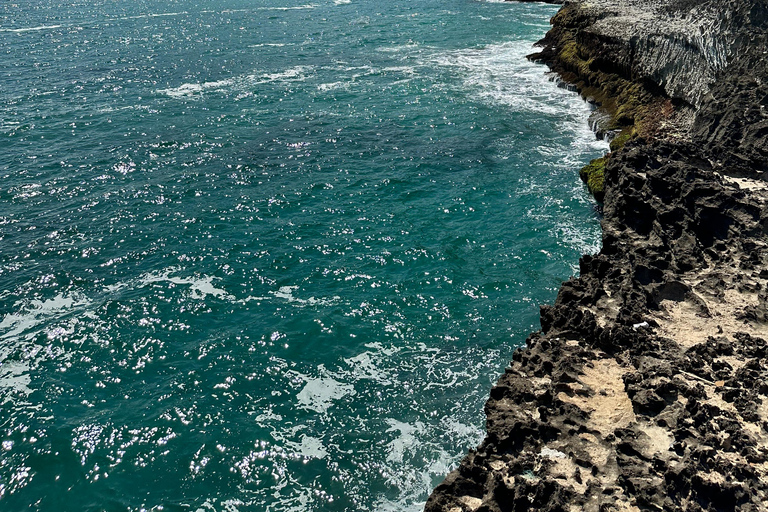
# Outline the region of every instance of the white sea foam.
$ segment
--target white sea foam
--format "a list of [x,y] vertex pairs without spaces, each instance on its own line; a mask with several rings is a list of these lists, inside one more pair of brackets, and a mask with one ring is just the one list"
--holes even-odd
[[299,65],[277,72],[256,74],[258,73],[239,75],[228,79],[198,83],[185,83],[177,87],[157,90],[157,94],[163,94],[176,99],[196,99],[208,92],[225,93],[251,91],[255,86],[276,82],[291,82],[304,81],[315,69],[311,66],[305,66]]
[[297,395],[297,400],[300,407],[313,410],[320,413],[324,413],[333,405],[335,401],[341,399],[346,396],[355,394],[354,386],[350,384],[340,382],[330,377],[314,378],[305,378],[307,383]]
[[320,439],[312,436],[302,435],[300,443],[288,441],[285,442],[285,446],[293,451],[300,456],[306,458],[312,458],[321,459],[327,456],[328,452]]
[[408,75],[415,75],[417,71],[416,72],[416,67],[412,66],[394,66],[382,68],[382,71],[387,72],[400,73]]
[[158,93],[164,94],[174,98],[191,98],[199,95],[205,91],[211,90],[213,91],[222,90],[233,83],[231,80],[221,80],[217,81],[200,83],[187,83],[183,84],[179,87],[159,90]]
[[[601,246],[598,227],[589,225],[585,226],[572,222],[561,221],[556,224],[554,236],[558,239],[562,240],[566,245],[576,248],[582,253],[587,254],[595,254],[600,251]],[[571,268],[578,271],[578,264],[574,263]]]
[[42,26],[29,27],[13,29],[9,28],[0,28],[0,32],[4,32],[21,33],[35,31],[48,30],[60,28],[63,26],[61,25],[40,25]]
[[298,298],[293,296],[293,292],[298,289],[298,286],[284,286],[275,291],[271,291],[270,294],[279,299],[282,299],[290,303],[295,303],[305,305],[329,305],[335,303],[342,298],[338,296],[334,296],[330,298],[319,298],[312,297],[305,299]]
[[304,5],[288,7],[258,7],[254,9],[256,10],[279,11],[301,10],[312,9],[316,8],[319,5],[315,4],[306,4]]
[[154,13],[132,16],[124,17],[118,19],[144,19],[162,17],[167,17],[185,15],[189,13],[186,10],[181,12],[158,13]]
[[[276,73],[269,73],[261,76],[269,81],[294,80],[303,79],[311,68],[307,66],[295,66]],[[255,75],[248,75],[252,77]]]
[[510,41],[479,48],[469,48],[439,53],[434,56],[434,61],[440,66],[453,68],[463,74],[465,88],[481,99],[493,104],[511,107],[514,111],[531,112],[556,116],[560,115],[568,108],[575,107],[585,111],[589,109],[577,96],[558,88],[555,84],[549,83],[543,66],[532,63],[525,56],[535,50],[528,41]]
[[[31,376],[29,375],[30,365],[28,361],[11,361],[5,360],[0,366],[0,396],[5,395],[2,404],[4,405],[9,402],[13,401],[13,396],[20,394],[26,397],[32,393],[32,389],[29,387],[31,383]],[[2,390],[9,390],[13,393],[2,393]]]
[[[52,328],[51,324],[88,306],[92,302],[81,294],[60,294],[46,301],[35,300],[17,303],[18,311],[6,315],[0,323],[0,339],[11,342],[0,346],[0,396],[3,404],[13,402],[15,408],[26,402],[25,398],[33,392],[30,386],[32,379],[30,373],[31,368],[47,358],[60,358],[63,354],[63,349],[59,346],[43,348],[35,342],[30,341],[44,329],[49,328],[48,338],[52,339],[65,334],[71,334],[75,329],[71,326],[79,320],[70,318],[68,327],[59,326]],[[9,358],[11,353],[20,350],[25,354],[21,359]]]
[[129,105],[125,106],[117,107],[106,106],[97,108],[97,112],[102,113],[108,113],[124,111],[137,110],[148,110],[149,107],[133,105]]
[[259,44],[251,45],[247,46],[250,48],[271,47],[278,47],[293,46],[293,44],[285,43],[261,43]]
[[360,78],[366,77],[379,74],[381,70],[368,65],[362,66],[352,66],[342,65],[332,69],[337,72],[352,73],[349,75],[338,75],[343,78],[348,82],[352,82]]
[[203,299],[209,295],[226,300],[231,300],[235,299],[223,289],[214,286],[212,281],[220,279],[212,276],[208,276],[187,278],[183,278],[169,275],[174,271],[167,271],[161,274],[145,274],[139,281],[139,288],[153,283],[168,282],[178,285],[189,285],[192,299]]
[[393,381],[390,375],[384,370],[385,366],[379,360],[381,355],[370,351],[366,351],[354,357],[343,359],[350,369],[350,377],[356,380],[371,380],[383,385],[391,385]]
[[334,0],[334,4],[337,5],[341,5],[350,4],[351,2],[351,0]]
[[[6,331],[0,335],[0,339],[6,339],[15,337],[37,326],[90,304],[90,300],[80,294],[59,294],[53,298],[44,301],[33,300],[26,304],[18,304],[19,310],[15,313],[7,314],[0,323],[0,332]],[[27,339],[35,333],[27,333]]]
[[262,301],[267,301],[272,299],[272,297],[262,296],[249,296],[239,301],[241,303],[245,303],[253,301],[261,302]]
[[425,430],[424,424],[418,421],[413,424],[406,423],[387,417],[386,422],[391,426],[385,432],[399,432],[399,436],[388,444],[388,453],[386,459],[388,462],[401,464],[405,453],[416,448],[418,444],[417,435],[421,433]]
[[327,92],[333,90],[344,90],[349,89],[349,82],[343,82],[339,81],[337,82],[318,84],[317,89],[323,92]]
[[171,275],[180,271],[180,269],[174,268],[170,268],[162,272],[150,273],[145,273],[138,278],[133,280],[121,282],[116,284],[105,286],[104,290],[109,293],[115,293],[124,289],[131,289],[142,288],[150,284],[166,282],[176,285],[189,286],[189,290],[190,294],[193,299],[203,299],[210,295],[223,300],[234,301],[234,297],[221,288],[214,286],[214,281],[220,279],[213,276],[196,276],[187,278]]

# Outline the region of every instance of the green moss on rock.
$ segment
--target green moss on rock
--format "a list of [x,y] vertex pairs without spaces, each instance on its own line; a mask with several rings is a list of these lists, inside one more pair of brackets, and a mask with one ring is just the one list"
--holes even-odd
[[617,151],[625,146],[625,144],[633,137],[635,133],[635,129],[632,127],[627,127],[620,132],[610,143],[610,152]]
[[588,189],[595,199],[602,202],[604,195],[604,176],[607,157],[604,157],[595,159],[581,169],[579,173],[580,177],[586,184]]
[[588,75],[590,72],[590,64],[592,63],[592,59],[586,58],[582,49],[575,41],[568,41],[563,46],[559,54],[560,61],[580,75]]

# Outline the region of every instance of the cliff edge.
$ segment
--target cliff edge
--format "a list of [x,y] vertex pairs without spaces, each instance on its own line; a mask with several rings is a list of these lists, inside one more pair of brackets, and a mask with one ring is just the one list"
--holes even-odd
[[602,109],[601,129],[614,137],[610,154],[582,174],[604,201],[603,247],[599,254],[580,259],[580,276],[563,284],[554,305],[541,307],[541,331],[531,335],[493,388],[486,406],[487,436],[434,491],[426,505],[426,512],[579,511],[757,511],[768,510],[768,173],[768,4],[760,0],[608,0],[565,2],[534,59],[544,62]]

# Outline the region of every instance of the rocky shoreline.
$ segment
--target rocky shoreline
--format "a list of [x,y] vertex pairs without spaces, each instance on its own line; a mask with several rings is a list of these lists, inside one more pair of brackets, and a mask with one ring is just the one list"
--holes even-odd
[[580,259],[580,276],[563,284],[554,305],[541,307],[541,331],[531,335],[492,390],[486,406],[487,436],[433,492],[424,509],[429,512],[712,510],[768,511],[768,153],[768,3],[756,0],[609,0],[565,2],[534,59],[545,62],[605,113],[602,129],[615,136],[610,153],[581,174],[604,203],[603,247],[599,254]]

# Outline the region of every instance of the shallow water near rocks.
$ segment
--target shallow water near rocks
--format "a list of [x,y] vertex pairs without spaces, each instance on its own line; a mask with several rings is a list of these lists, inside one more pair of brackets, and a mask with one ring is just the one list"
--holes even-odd
[[538,328],[538,305],[553,300],[560,282],[576,272],[579,255],[599,249],[599,223],[576,170],[606,148],[587,128],[588,105],[548,80],[545,67],[524,60],[556,11],[555,6],[496,2],[325,0],[313,2],[221,0],[55,2],[34,0],[0,6],[0,141],[0,439],[0,509],[99,510],[307,511],[420,510],[430,490],[483,435],[482,407],[491,385],[529,332]]

